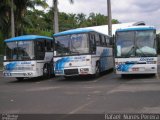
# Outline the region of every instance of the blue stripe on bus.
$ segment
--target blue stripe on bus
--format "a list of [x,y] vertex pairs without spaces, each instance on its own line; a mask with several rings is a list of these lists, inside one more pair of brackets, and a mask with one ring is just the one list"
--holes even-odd
[[133,27],[129,28],[130,27],[127,28],[117,29],[116,32],[131,31],[141,31],[144,30],[142,31],[147,30],[157,30],[153,27]]
[[133,67],[134,64],[122,64],[118,65],[116,69],[118,70],[116,71],[129,72],[129,69]]
[[64,68],[65,64],[71,60],[69,57],[64,57],[66,58],[62,58],[56,61],[55,68],[55,70],[64,70]]
[[27,41],[34,40],[41,39],[54,40],[50,37],[43,36],[35,35],[24,35],[22,36],[14,37],[6,40],[3,42],[8,42],[21,41]]
[[10,71],[14,70],[17,64],[17,62],[10,62],[12,63],[7,63],[9,64],[5,65],[6,70]]
[[85,29],[81,28],[83,29],[77,29],[69,30],[57,33],[53,35],[55,37],[60,36],[73,34],[84,33],[89,32],[93,32],[94,30],[89,29]]

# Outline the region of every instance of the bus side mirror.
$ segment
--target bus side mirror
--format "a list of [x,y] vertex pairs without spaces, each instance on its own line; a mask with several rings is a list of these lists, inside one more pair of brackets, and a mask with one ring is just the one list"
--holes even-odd
[[57,51],[54,51],[54,56],[58,55],[57,54]]
[[3,58],[4,62],[6,60],[6,56],[4,56]]

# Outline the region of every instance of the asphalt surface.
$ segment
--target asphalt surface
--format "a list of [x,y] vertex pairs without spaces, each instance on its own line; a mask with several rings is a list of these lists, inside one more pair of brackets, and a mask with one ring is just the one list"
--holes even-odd
[[160,81],[158,73],[156,76],[144,75],[136,76],[138,75],[130,76],[125,77],[127,78],[122,78],[118,75],[115,75],[113,71],[106,73],[100,77],[95,79],[91,79],[90,77],[85,77],[69,79],[69,80],[62,78],[55,78],[44,80],[40,78],[34,79],[29,79],[19,82],[14,78],[2,78],[2,72],[0,72],[0,113],[29,114],[89,114],[93,114],[116,113],[160,113]]

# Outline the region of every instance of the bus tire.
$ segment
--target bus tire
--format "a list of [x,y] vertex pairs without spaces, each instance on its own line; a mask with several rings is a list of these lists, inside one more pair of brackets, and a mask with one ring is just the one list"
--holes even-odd
[[72,76],[64,76],[65,79],[68,80],[72,78]]
[[51,76],[51,69],[49,65],[50,64],[45,64],[43,68],[43,77],[46,78],[50,78]]
[[100,76],[100,62],[97,62],[96,65],[95,69],[96,67],[95,75],[94,73],[93,77],[96,78]]
[[24,77],[16,77],[17,81],[23,81],[24,79]]
[[127,75],[125,74],[121,74],[121,78],[127,78]]

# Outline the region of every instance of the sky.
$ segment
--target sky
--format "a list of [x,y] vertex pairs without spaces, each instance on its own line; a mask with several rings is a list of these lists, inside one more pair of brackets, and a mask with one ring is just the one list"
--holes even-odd
[[[112,18],[112,19],[116,19],[120,22],[122,23],[125,22],[133,22],[144,21],[147,25],[151,25],[156,27],[159,31],[160,29],[160,0],[111,0]],[[100,13],[106,15],[107,15],[107,0],[74,0],[74,4],[70,4],[69,1],[70,0],[59,0],[58,7],[60,12],[73,13],[83,13],[87,15],[92,12],[96,13]],[[48,0],[49,5],[51,6],[52,4],[52,0]]]

